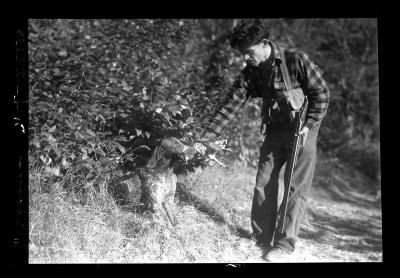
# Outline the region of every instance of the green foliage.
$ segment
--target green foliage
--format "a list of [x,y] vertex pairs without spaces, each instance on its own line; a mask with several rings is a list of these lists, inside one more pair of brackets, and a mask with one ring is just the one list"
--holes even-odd
[[[66,183],[79,176],[89,180],[99,177],[113,178],[144,164],[162,136],[175,136],[190,142],[216,111],[219,103],[243,66],[243,58],[229,47],[229,32],[238,20],[224,19],[213,20],[173,19],[102,20],[30,19],[29,24],[29,113],[30,125],[29,156],[32,167],[44,167],[44,177],[50,181]],[[325,72],[325,77],[331,90],[331,102],[329,111],[321,128],[319,145],[326,151],[343,158],[357,146],[361,164],[363,150],[379,142],[378,93],[376,19],[329,19],[283,20],[274,19],[264,21],[271,26],[271,39],[289,46],[302,48]],[[258,149],[263,139],[259,132],[260,120],[260,101],[255,99],[250,102],[244,117],[239,115],[225,132],[230,146],[234,151],[227,159],[240,159],[253,166],[257,165]],[[338,126],[346,132],[338,134]],[[191,168],[198,166],[198,161]]]
[[[79,171],[87,180],[103,174],[108,178],[117,175],[121,175],[120,166],[124,165],[132,171],[136,167],[144,164],[161,137],[169,135],[183,137],[188,131],[201,128],[196,120],[205,109],[212,110],[203,86],[201,61],[193,61],[193,51],[201,52],[190,42],[189,31],[194,28],[195,20],[169,20],[165,19],[150,20],[29,20],[30,106],[30,156],[31,164],[46,167],[47,178],[52,181],[59,180],[66,174]],[[203,107],[196,103],[206,103]]]

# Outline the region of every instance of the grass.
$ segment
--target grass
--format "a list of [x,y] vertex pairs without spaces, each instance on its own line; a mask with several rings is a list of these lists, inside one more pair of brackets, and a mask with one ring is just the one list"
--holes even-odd
[[[251,197],[252,176],[243,171],[236,180],[232,175],[233,170],[226,172],[221,168],[216,167],[198,171],[192,175],[184,178],[186,186],[178,186],[176,213],[178,225],[172,229],[164,219],[155,218],[154,215],[137,213],[134,203],[124,206],[118,206],[113,198],[104,190],[100,192],[89,184],[85,185],[87,189],[85,202],[80,201],[80,196],[64,191],[61,187],[53,188],[48,192],[31,190],[29,218],[30,234],[29,258],[30,263],[153,263],[232,262],[250,257],[236,248],[240,245],[236,227],[243,224],[243,218],[248,222],[248,213]],[[41,175],[37,172],[32,174],[30,188],[40,188],[39,180],[34,178]],[[213,182],[215,176],[223,177]],[[248,198],[243,200],[243,194]]]
[[[256,171],[251,168],[243,168],[239,164],[228,168],[210,167],[180,178],[177,188],[176,201],[176,210],[177,226],[171,227],[166,220],[147,213],[139,213],[136,202],[123,206],[117,205],[114,199],[104,189],[108,181],[103,181],[98,188],[89,183],[83,184],[86,189],[84,200],[79,193],[67,192],[57,185],[44,192],[38,169],[32,170],[30,184],[29,231],[30,229],[29,263],[231,263],[262,262],[259,257],[263,254],[248,237],[251,231],[250,220],[250,210]],[[380,247],[381,237],[380,211],[371,207],[368,211],[364,208],[372,203],[366,199],[364,203],[352,202],[360,198],[359,194],[352,199],[338,199],[350,194],[335,195],[336,199],[328,198],[332,192],[322,194],[322,188],[319,184],[347,190],[344,186],[339,187],[335,179],[331,179],[333,166],[320,163],[316,172],[316,193],[311,201],[310,216],[301,234],[302,240],[298,243],[303,249],[296,258],[300,261],[379,261],[383,258]],[[374,223],[375,229],[366,234],[362,230],[367,229],[368,223]],[[350,177],[341,175],[342,179],[349,181]],[[338,207],[333,212],[331,207]]]

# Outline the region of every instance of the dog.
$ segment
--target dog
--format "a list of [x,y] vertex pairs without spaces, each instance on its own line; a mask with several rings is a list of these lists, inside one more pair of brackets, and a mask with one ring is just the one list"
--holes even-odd
[[146,165],[138,170],[138,174],[141,184],[141,196],[140,201],[144,203],[145,207],[155,213],[165,213],[167,216],[172,226],[176,226],[176,219],[174,211],[174,199],[176,188],[177,177],[173,170],[173,163],[178,159],[182,159],[186,162],[195,156],[197,149],[193,147],[187,146],[177,139],[173,137],[169,137],[161,140],[160,144],[154,149],[150,158]]
[[120,204],[125,204],[138,195],[139,186],[141,191],[139,202],[143,205],[139,206],[146,211],[150,211],[167,217],[172,226],[176,226],[176,220],[174,210],[174,198],[176,190],[177,176],[174,172],[174,167],[177,160],[182,160],[186,163],[198,154],[198,158],[203,157],[206,163],[211,165],[215,162],[222,166],[226,166],[215,158],[215,154],[208,154],[208,148],[232,151],[225,148],[226,140],[216,141],[208,146],[204,145],[204,142],[200,143],[196,143],[192,146],[187,146],[175,137],[165,137],[157,146],[153,151],[145,166],[135,169],[134,173],[117,180],[111,187],[113,195],[118,199]]

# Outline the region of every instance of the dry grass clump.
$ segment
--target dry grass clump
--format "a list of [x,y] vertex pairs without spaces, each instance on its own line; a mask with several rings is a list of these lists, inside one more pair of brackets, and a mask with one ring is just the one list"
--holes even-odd
[[87,263],[98,262],[108,256],[112,253],[118,251],[118,247],[123,243],[124,237],[121,231],[121,222],[124,218],[121,212],[110,197],[106,194],[100,193],[89,186],[86,195],[87,199],[84,205],[79,202],[75,194],[68,193],[59,188],[55,188],[48,193],[38,192],[33,193],[30,197],[29,212],[30,262],[45,263],[67,263],[72,262]]
[[[245,210],[242,216],[248,219],[249,207],[245,208],[239,203],[229,203],[229,199],[235,198],[238,202],[243,196],[243,191],[240,187],[243,180],[223,177],[224,183],[219,178],[216,183],[213,177],[223,175],[223,170],[216,167],[201,170],[186,178],[187,185],[177,195],[177,226],[172,228],[166,220],[156,215],[139,211],[136,203],[124,206],[118,206],[115,201],[104,188],[107,181],[97,187],[89,183],[83,185],[81,192],[67,192],[59,186],[53,185],[45,193],[41,188],[40,179],[35,179],[39,174],[32,175],[31,189],[29,218],[30,234],[30,244],[29,249],[30,263],[182,263],[205,262],[229,262],[238,258],[237,250],[238,240],[234,226],[239,222],[230,216],[234,207],[237,213],[240,207]],[[202,182],[195,184],[194,181],[200,177]]]

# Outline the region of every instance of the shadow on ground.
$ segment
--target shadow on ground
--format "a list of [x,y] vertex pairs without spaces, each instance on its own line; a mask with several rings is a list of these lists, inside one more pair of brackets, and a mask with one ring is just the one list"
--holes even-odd
[[379,219],[372,218],[367,220],[342,218],[333,215],[322,213],[317,213],[313,210],[309,210],[310,222],[317,232],[305,231],[303,230],[299,233],[301,238],[313,240],[319,243],[328,243],[337,249],[347,251],[362,253],[369,252],[367,251],[377,252],[382,251],[382,242],[381,227]]
[[219,211],[212,207],[212,206],[189,191],[183,183],[178,182],[176,191],[178,198],[178,200],[182,203],[193,205],[199,211],[204,213],[210,217],[215,222],[223,224],[227,224],[229,229],[231,233],[235,234],[241,238],[248,239],[252,238],[250,232],[239,226],[230,224]]

